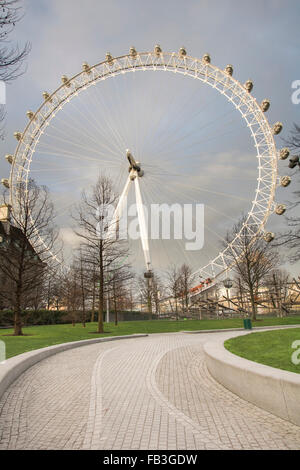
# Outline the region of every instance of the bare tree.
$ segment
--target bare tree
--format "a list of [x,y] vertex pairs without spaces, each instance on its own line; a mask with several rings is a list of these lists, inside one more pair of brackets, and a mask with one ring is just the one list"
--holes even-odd
[[285,271],[281,269],[275,269],[270,275],[266,277],[265,283],[266,293],[266,299],[268,304],[273,306],[274,309],[278,312],[278,316],[282,317],[288,313],[289,311],[287,307],[288,302],[289,289],[289,285],[291,281],[289,274]]
[[70,316],[71,316],[72,326],[75,326],[77,318],[77,314],[81,301],[81,290],[79,272],[77,268],[73,263],[69,268],[65,269],[64,275],[62,277],[62,287],[65,305],[67,306],[67,310]]
[[[0,3],[0,80],[9,83],[21,75],[24,71],[23,64],[31,48],[28,42],[20,49],[18,45],[11,45],[9,39],[9,35],[15,27],[16,23],[20,21],[23,17],[22,9],[20,0],[1,0]],[[4,107],[3,103],[0,107],[0,122],[4,121],[5,115]],[[0,130],[0,137],[4,139],[4,132],[2,128]]]
[[172,266],[168,269],[166,279],[166,287],[167,291],[174,301],[175,303],[176,320],[178,320],[178,301],[180,294],[180,273],[178,269],[174,264],[173,266]]
[[[256,320],[257,308],[256,300],[259,289],[267,275],[278,265],[279,259],[278,253],[274,251],[272,246],[259,237],[254,238],[248,227],[245,224],[245,218],[242,218],[226,236],[226,242],[224,246],[228,246],[227,255],[230,260],[233,264],[232,270],[240,280],[243,290],[249,295],[252,313],[252,319]],[[232,242],[236,237],[239,233],[238,241],[232,245]]]
[[20,0],[1,0],[0,3],[0,79],[6,82],[11,81],[15,79],[22,74],[22,65],[30,50],[30,44],[27,42],[24,47],[20,49],[18,45],[9,46],[9,42],[8,37],[14,28],[17,22],[19,22],[23,17],[22,7],[20,5]]
[[133,285],[134,276],[130,281],[127,286],[128,306],[128,307],[131,313],[133,312],[134,302],[134,297],[133,292],[134,288]]
[[98,290],[98,333],[104,333],[103,319],[105,288],[105,278],[111,266],[117,265],[119,260],[123,259],[127,249],[126,243],[115,236],[114,227],[115,222],[109,215],[116,204],[118,197],[113,189],[112,181],[107,177],[103,176],[99,176],[98,180],[89,193],[83,192],[81,202],[77,208],[76,213],[73,217],[78,222],[78,228],[74,231],[82,239],[82,246],[86,254],[86,263],[89,264],[97,279],[96,286]]
[[154,277],[149,278],[145,278],[144,274],[138,278],[138,286],[140,293],[141,304],[143,304],[147,305],[147,311],[151,316],[152,314],[152,306],[154,299],[154,290],[153,292],[154,284]]
[[300,150],[300,126],[295,123],[294,124],[293,129],[291,130],[289,138],[285,140],[286,144],[290,147],[291,150],[296,151]]
[[75,258],[74,265],[74,269],[77,269],[78,277],[80,285],[80,298],[82,317],[82,325],[85,329],[86,325],[86,307],[88,296],[88,287],[90,279],[89,266],[86,260],[86,255],[84,251],[83,247],[80,247],[77,258]]
[[[141,297],[141,301],[147,305],[147,309],[148,313],[153,314],[153,308],[154,306],[155,315],[159,315],[160,311],[160,301],[161,295],[163,291],[163,285],[160,279],[156,273],[149,279],[141,276],[138,281],[139,289]],[[131,303],[132,305],[132,298]]]
[[111,278],[108,283],[106,290],[107,290],[107,295],[111,295],[112,300],[113,302],[115,318],[115,325],[118,326],[118,310],[123,307],[126,302],[126,298],[128,293],[128,282],[134,277],[127,264],[123,264],[121,265],[115,265],[112,270],[111,274]]
[[45,273],[44,288],[44,295],[45,303],[47,310],[55,308],[58,312],[64,301],[64,297],[63,282],[64,276],[63,263],[61,266],[57,267],[48,266]]
[[57,234],[53,225],[54,216],[53,205],[50,201],[47,188],[38,186],[31,178],[27,186],[21,182],[16,190],[14,210],[9,213],[10,205],[6,204],[8,212],[7,220],[2,222],[3,233],[0,254],[0,270],[9,283],[10,287],[6,292],[14,311],[14,335],[22,335],[21,310],[25,308],[32,292],[41,285],[41,279],[44,274],[45,266],[52,261],[52,254],[55,249]]
[[95,321],[96,298],[96,284],[97,280],[96,273],[96,267],[94,263],[92,265],[92,269],[90,272],[90,283],[91,289],[90,287],[91,303],[91,316],[90,321],[93,322]]
[[186,264],[185,263],[180,267],[179,272],[179,283],[180,295],[182,300],[183,310],[188,311],[189,301],[189,293],[190,289],[192,286],[192,271],[190,267]]
[[[300,257],[300,218],[297,214],[297,216],[287,216],[286,221],[289,229],[277,237],[276,246],[284,245],[288,250],[288,254],[289,258],[292,263],[299,261]],[[300,126],[295,123],[290,135],[290,136],[285,142],[293,152],[298,152],[298,156],[294,155],[290,161],[292,163],[292,159],[298,158],[299,163],[300,145]],[[295,199],[295,201],[289,205],[289,211],[292,211],[298,207],[300,203],[300,191],[298,190],[293,192]],[[295,174],[297,172],[299,176],[299,164],[293,162],[292,166],[296,166]]]
[[155,309],[155,313],[156,315],[160,315],[161,311],[160,306],[161,300],[164,294],[164,286],[161,280],[157,274],[156,274],[153,280],[152,290],[153,294],[153,300]]

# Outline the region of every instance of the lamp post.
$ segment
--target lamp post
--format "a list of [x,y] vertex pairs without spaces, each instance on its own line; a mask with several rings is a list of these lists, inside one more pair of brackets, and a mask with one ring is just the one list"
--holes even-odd
[[110,321],[110,313],[109,298],[109,291],[107,291],[106,307],[106,323],[109,323]]
[[233,285],[233,281],[229,278],[228,278],[223,281],[223,284],[226,289],[228,301],[228,307],[230,310],[230,289],[231,289]]

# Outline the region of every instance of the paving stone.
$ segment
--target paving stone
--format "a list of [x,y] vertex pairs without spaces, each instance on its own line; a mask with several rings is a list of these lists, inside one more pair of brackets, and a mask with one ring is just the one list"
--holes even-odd
[[[0,449],[174,449],[300,449],[300,428],[258,408],[234,395],[214,380],[206,369],[202,345],[212,337],[213,333],[194,335],[178,333],[157,335],[111,343],[94,344],[56,354],[30,368],[15,381],[2,397],[0,403]],[[226,339],[228,333],[218,333],[218,338],[222,335]]]

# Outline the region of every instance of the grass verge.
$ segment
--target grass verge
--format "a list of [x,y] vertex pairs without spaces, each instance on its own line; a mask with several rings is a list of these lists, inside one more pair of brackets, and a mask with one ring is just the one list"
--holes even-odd
[[[300,365],[293,364],[292,359],[292,354],[297,350],[292,348],[293,341],[300,340],[300,326],[299,328],[273,331],[259,332],[252,333],[248,335],[227,340],[224,344],[225,348],[234,354],[252,361],[264,364],[273,367],[297,373],[300,373]],[[300,359],[300,354],[298,356]]]
[[[192,331],[199,330],[238,328],[244,327],[241,319],[225,319],[223,320],[197,320],[175,321],[164,320],[144,321],[136,321],[120,322],[117,327],[112,323],[105,324],[105,334],[96,334],[97,327],[97,323],[87,323],[84,329],[81,324],[76,324],[73,328],[71,324],[43,326],[31,326],[23,329],[25,336],[18,337],[12,336],[13,331],[9,329],[0,330],[0,339],[6,343],[6,357],[9,358],[28,351],[62,343],[108,336],[128,335],[138,333],[159,333],[176,332],[186,330]],[[253,326],[264,326],[296,324],[300,324],[300,316],[295,317],[277,318],[267,318],[254,322]]]

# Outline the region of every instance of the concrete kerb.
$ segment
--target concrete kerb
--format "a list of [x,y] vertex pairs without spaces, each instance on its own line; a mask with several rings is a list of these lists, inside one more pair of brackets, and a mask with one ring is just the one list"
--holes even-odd
[[0,364],[0,399],[9,386],[24,372],[32,366],[46,358],[58,353],[71,349],[98,343],[118,340],[139,338],[148,336],[148,334],[133,334],[135,335],[114,336],[103,338],[103,337],[64,343],[43,348],[24,353],[8,359],[2,364]]
[[[214,329],[206,330],[182,331],[182,333],[192,334],[211,333],[217,333],[236,332],[241,331],[245,332],[249,332],[249,330],[245,330],[244,328],[225,328],[223,329]],[[300,324],[297,324],[293,325],[281,325],[271,326],[253,327],[251,331],[267,330],[280,329],[296,328],[300,328]]]
[[243,399],[279,417],[299,426],[300,426],[300,375],[261,364],[242,358],[231,353],[224,346],[224,338],[218,340],[210,341],[204,344],[205,359],[208,370],[215,380],[229,390]]

